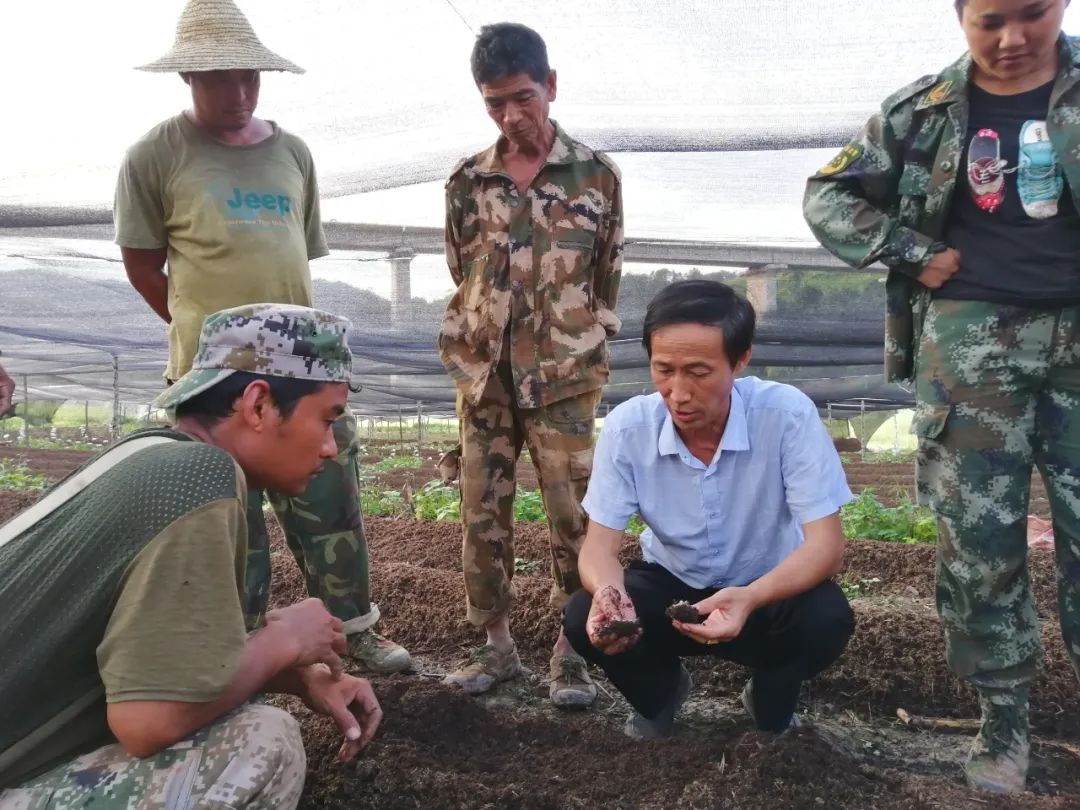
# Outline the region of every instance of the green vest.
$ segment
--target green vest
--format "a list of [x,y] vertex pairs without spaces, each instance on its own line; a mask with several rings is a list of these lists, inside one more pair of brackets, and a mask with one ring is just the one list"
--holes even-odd
[[[73,728],[68,751],[50,751],[54,759],[72,757],[111,740],[105,718],[104,686],[99,676],[96,651],[102,639],[129,564],[162,530],[184,515],[207,504],[238,496],[234,460],[224,451],[171,429],[141,430],[104,451],[52,488],[43,500],[78,489],[26,530],[17,530],[18,515],[0,529],[0,737],[0,789],[35,765],[21,760],[33,744],[61,726]],[[131,443],[149,436],[165,441],[141,448]]]

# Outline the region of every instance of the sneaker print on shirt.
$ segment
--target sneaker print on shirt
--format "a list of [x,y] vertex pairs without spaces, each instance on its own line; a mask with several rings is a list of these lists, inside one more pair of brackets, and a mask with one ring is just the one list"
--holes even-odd
[[1019,159],[1017,169],[1017,188],[1024,210],[1030,218],[1047,219],[1058,214],[1058,202],[1064,187],[1063,173],[1048,135],[1045,121],[1029,120],[1021,128],[1019,140]]
[[1005,197],[1005,167],[1008,162],[1000,157],[1000,137],[994,129],[985,128],[977,131],[969,144],[967,176],[974,202],[981,209],[992,214],[1001,204]]

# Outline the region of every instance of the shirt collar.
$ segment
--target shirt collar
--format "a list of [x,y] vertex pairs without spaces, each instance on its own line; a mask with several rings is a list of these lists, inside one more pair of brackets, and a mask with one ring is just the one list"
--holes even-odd
[[[554,119],[550,119],[555,131],[555,137],[550,151],[544,165],[557,165],[590,160],[593,156],[592,151],[571,139]],[[507,174],[500,151],[505,144],[505,138],[501,136],[496,143],[479,154],[475,163],[475,170],[480,173],[487,174]]]
[[[733,386],[731,392],[731,399],[728,419],[714,461],[722,451],[748,451],[750,447],[744,402],[737,388]],[[677,434],[670,411],[665,410],[665,417],[658,440],[658,451],[661,456],[680,454],[680,448],[685,448],[685,444]]]
[[[916,105],[916,111],[934,106],[952,104],[967,97],[969,85],[973,69],[973,61],[970,50],[939,74],[937,82],[925,90]],[[1067,37],[1061,33],[1056,44],[1059,57],[1059,67],[1057,75],[1068,74],[1074,78],[1080,73],[1080,38]]]

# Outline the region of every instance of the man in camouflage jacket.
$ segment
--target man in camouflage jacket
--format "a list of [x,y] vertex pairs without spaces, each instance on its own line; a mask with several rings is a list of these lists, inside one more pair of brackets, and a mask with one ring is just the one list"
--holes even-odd
[[[553,605],[560,608],[578,587],[577,556],[588,520],[580,505],[591,469],[595,410],[609,373],[606,341],[620,326],[614,311],[620,278],[623,230],[620,175],[610,159],[572,139],[547,114],[555,95],[555,73],[549,69],[543,39],[525,26],[503,23],[482,29],[472,55],[473,76],[502,137],[490,148],[459,163],[446,185],[446,254],[451,275],[458,287],[447,307],[439,339],[442,360],[457,387],[461,447],[447,462],[449,479],[460,471],[464,536],[463,559],[469,621],[487,629],[488,641],[448,680],[475,694],[522,672],[509,628],[508,613],[513,597],[513,509],[516,461],[525,443],[536,466],[551,531]],[[560,634],[551,662],[551,698],[559,706],[589,705],[597,694],[580,659]]]

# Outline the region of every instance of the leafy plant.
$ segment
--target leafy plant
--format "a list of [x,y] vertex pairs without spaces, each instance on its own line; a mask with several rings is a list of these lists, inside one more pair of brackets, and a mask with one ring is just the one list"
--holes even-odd
[[516,557],[514,561],[514,565],[515,573],[523,575],[531,575],[536,573],[540,566],[538,562]]
[[460,496],[458,490],[438,480],[434,480],[427,483],[412,496],[414,516],[419,519],[446,521],[460,520]]
[[364,465],[363,470],[378,473],[385,473],[395,469],[415,469],[420,467],[422,463],[420,458],[415,455],[393,455],[384,458],[374,464],[370,464]]
[[843,592],[848,599],[854,599],[866,595],[873,586],[881,582],[879,577],[864,578],[856,581],[845,577],[840,580],[840,586]]
[[911,502],[906,495],[896,507],[886,507],[875,497],[873,489],[868,488],[841,509],[841,520],[846,537],[912,544],[917,543],[934,543],[937,539],[936,521],[932,512]]
[[537,490],[527,490],[517,487],[514,508],[514,520],[521,522],[543,522],[547,520],[541,493]]
[[864,461],[868,463],[891,464],[911,464],[915,462],[916,458],[916,451],[900,451],[886,450],[884,451],[878,451],[868,452],[859,459],[858,454],[854,454],[858,460]]
[[366,489],[361,492],[361,507],[364,515],[373,517],[398,515],[405,512],[406,507],[404,499],[401,493],[393,490],[376,490]]
[[43,474],[33,473],[24,463],[14,460],[0,459],[0,489],[25,490],[44,490],[47,486],[47,477]]
[[631,518],[627,526],[624,531],[627,534],[634,536],[640,536],[647,527],[639,515],[635,514]]

